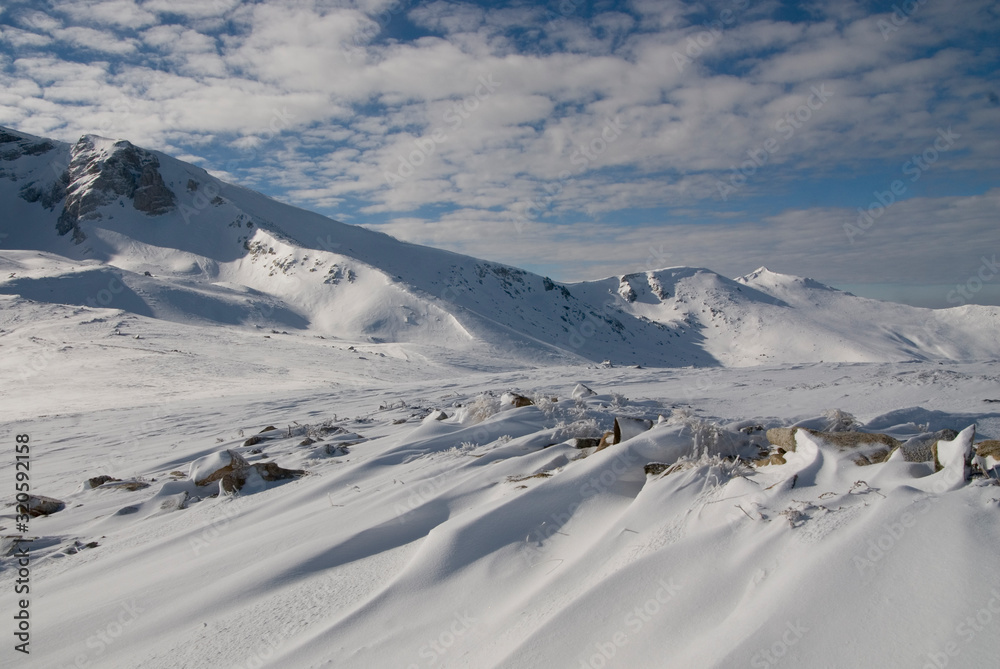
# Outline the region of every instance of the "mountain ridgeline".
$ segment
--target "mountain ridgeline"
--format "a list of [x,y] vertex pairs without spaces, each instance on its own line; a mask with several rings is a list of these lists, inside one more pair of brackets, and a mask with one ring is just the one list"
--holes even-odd
[[[659,269],[573,284],[561,283],[517,268],[405,242],[282,203],[245,188],[220,181],[201,168],[123,141],[87,135],[73,145],[0,128],[0,246],[0,254],[20,270],[0,280],[0,292],[33,301],[125,310],[141,316],[213,326],[283,328],[359,342],[441,347],[475,355],[477,350],[538,364],[591,362],[651,366],[741,366],[788,362],[994,359],[1000,349],[998,308],[971,306],[933,311],[860,298],[806,279],[759,270],[733,281],[706,269],[683,267]],[[44,267],[24,259],[42,254]]]

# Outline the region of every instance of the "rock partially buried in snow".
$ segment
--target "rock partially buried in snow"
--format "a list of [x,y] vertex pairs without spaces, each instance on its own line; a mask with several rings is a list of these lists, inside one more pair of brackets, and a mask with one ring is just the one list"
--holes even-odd
[[572,446],[577,449],[597,448],[601,443],[601,438],[583,437],[578,437],[570,440]]
[[119,480],[114,480],[103,483],[100,487],[104,489],[114,489],[134,492],[140,490],[150,487],[150,483],[139,480],[127,480],[123,481]]
[[28,515],[34,517],[45,516],[53,514],[64,509],[66,504],[62,501],[54,498],[38,495],[29,495],[27,505]]
[[854,462],[860,466],[878,463],[886,461],[894,451],[903,444],[887,434],[850,431],[821,432],[817,430],[798,427],[790,428],[773,428],[766,431],[766,439],[775,448],[769,456],[754,463],[759,466],[784,463],[783,453],[796,451],[796,432],[801,430],[841,451],[850,451],[855,454]]
[[255,463],[248,468],[239,472],[228,472],[220,480],[220,494],[232,494],[242,491],[247,488],[254,490],[264,488],[264,483],[297,478],[307,474],[306,470],[292,470],[283,468],[273,462]]
[[654,426],[652,420],[627,417],[616,417],[614,421],[613,440],[612,444],[617,444],[632,438],[651,429]]
[[672,465],[664,463],[649,463],[644,466],[644,471],[646,475],[654,476],[662,474],[672,467]]
[[1000,440],[986,440],[976,444],[976,454],[983,457],[990,456],[1000,460]]
[[253,467],[263,480],[270,482],[295,478],[303,476],[307,473],[305,470],[294,470],[282,468],[273,462],[268,462],[264,463],[255,463]]
[[1000,440],[986,440],[976,445],[974,462],[984,474],[997,478],[999,473],[992,473],[1000,463]]
[[787,451],[782,448],[778,448],[766,457],[753,461],[753,464],[758,467],[777,465],[785,465],[787,462],[784,456]]
[[954,440],[940,440],[934,445],[933,449],[935,471],[947,471],[957,478],[961,475],[961,480],[967,480],[971,472],[971,464],[974,451],[973,444],[975,433],[975,424],[960,432]]
[[895,450],[902,446],[899,441],[888,435],[877,433],[867,433],[851,431],[843,432],[822,432],[807,430],[811,435],[836,447],[841,451],[851,451],[854,455],[853,460],[857,465],[861,466],[885,462]]
[[214,453],[195,460],[190,466],[189,476],[197,485],[202,486],[222,479],[226,476],[232,474],[239,478],[245,478],[249,464],[242,455],[233,450],[227,450]]
[[94,489],[108,482],[115,482],[121,480],[107,475],[101,475],[89,479],[85,484],[85,488]]
[[910,462],[930,462],[934,460],[933,452],[933,448],[937,441],[944,440],[951,440],[955,439],[958,433],[950,429],[943,429],[933,433],[925,434],[914,437],[903,443],[901,447],[903,451],[904,459]]
[[852,431],[840,431],[826,432],[800,427],[772,428],[766,431],[766,438],[772,446],[771,451],[753,462],[758,467],[773,465],[781,465],[786,463],[785,454],[795,452],[797,448],[796,435],[800,430],[811,438],[818,440],[842,452],[851,452],[854,464],[864,466],[884,462],[898,449],[902,446],[901,442],[887,434]]
[[771,428],[766,431],[766,437],[769,443],[776,447],[783,449],[787,452],[795,450],[795,444],[794,433],[799,428]]
[[506,405],[511,405],[516,408],[520,408],[535,405],[534,401],[523,395],[516,393],[504,393],[501,398],[501,404]]
[[597,393],[587,386],[579,382],[574,388],[571,394],[572,398],[576,399],[580,399],[596,395]]

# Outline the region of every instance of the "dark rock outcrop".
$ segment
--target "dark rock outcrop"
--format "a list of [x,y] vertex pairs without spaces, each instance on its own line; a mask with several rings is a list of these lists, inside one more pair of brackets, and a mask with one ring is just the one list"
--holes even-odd
[[29,495],[27,506],[28,514],[33,517],[45,516],[50,515],[64,509],[66,504],[62,501],[54,498],[38,495]]
[[121,480],[107,475],[101,475],[96,477],[90,478],[87,482],[87,487],[92,489],[101,486],[106,483],[111,482],[116,482]]
[[165,184],[159,171],[160,163],[156,156],[123,140],[114,143],[110,149],[100,146],[99,138],[89,135],[81,138],[73,148],[68,172],[65,203],[57,224],[59,234],[73,233],[75,239],[82,242],[83,236],[78,223],[84,220],[99,220],[101,215],[98,209],[121,198],[131,200],[135,209],[152,216],[166,213],[175,209],[175,195]]

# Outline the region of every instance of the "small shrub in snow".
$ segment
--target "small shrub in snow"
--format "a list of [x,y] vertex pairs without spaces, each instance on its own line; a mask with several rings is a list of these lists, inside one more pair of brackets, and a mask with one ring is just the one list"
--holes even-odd
[[328,419],[316,425],[308,424],[301,426],[301,433],[315,442],[320,441],[330,434],[340,433],[346,430],[334,424],[335,418],[333,419]]
[[501,411],[501,399],[489,393],[485,393],[476,397],[473,401],[467,408],[467,417],[473,424],[483,422]]
[[667,425],[679,425],[683,427],[682,433],[689,433],[693,441],[695,453],[734,455],[738,454],[742,446],[746,445],[748,441],[744,435],[732,432],[711,421],[693,415],[690,411],[683,409],[675,409],[667,420]]
[[576,438],[583,438],[600,437],[602,431],[595,418],[587,418],[569,423],[561,421],[555,426],[551,437],[552,441],[558,443]]
[[828,422],[823,431],[830,432],[841,432],[854,430],[859,424],[855,417],[851,414],[838,409],[833,409],[824,412],[824,416]]
[[753,469],[740,460],[721,456],[717,454],[708,454],[703,451],[701,453],[682,456],[672,464],[662,463],[649,463],[645,469],[647,475],[660,475],[667,476],[674,473],[694,469],[705,469],[705,484],[713,483],[720,486],[737,477],[743,477],[753,473]]
[[590,412],[586,402],[581,399],[576,399],[572,408],[568,410],[570,415],[576,419],[582,419],[588,416]]

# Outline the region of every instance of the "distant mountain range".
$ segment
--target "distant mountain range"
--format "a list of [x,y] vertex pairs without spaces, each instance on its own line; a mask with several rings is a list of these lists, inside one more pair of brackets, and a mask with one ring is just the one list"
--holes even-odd
[[976,306],[931,310],[861,298],[809,280],[761,269],[733,281],[705,268],[673,267],[572,284],[561,283],[514,267],[413,244],[284,204],[248,189],[220,181],[201,168],[128,143],[87,135],[72,145],[0,128],[0,257],[10,269],[0,279],[0,291],[33,301],[117,309],[152,318],[219,326],[291,328],[353,341],[432,345],[474,354],[477,349],[536,364],[583,361],[652,366],[732,366],[800,362],[994,359],[1000,351],[1000,308]]

